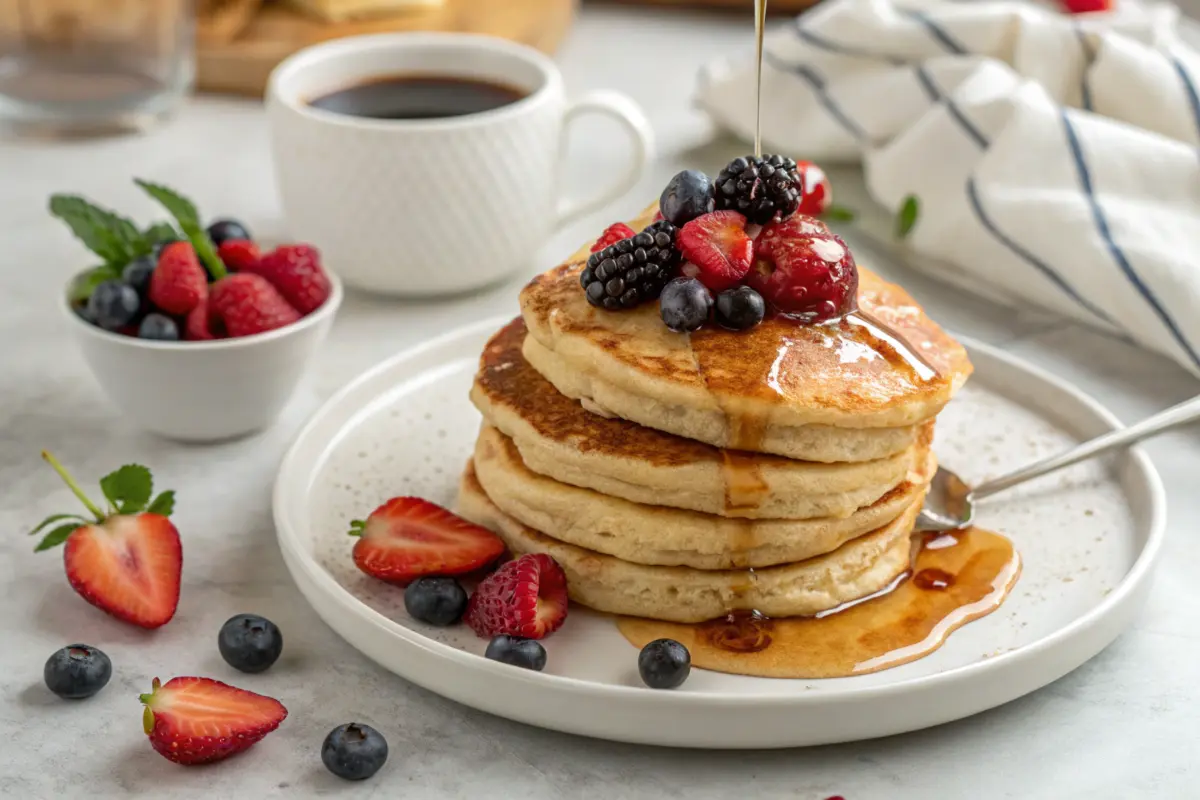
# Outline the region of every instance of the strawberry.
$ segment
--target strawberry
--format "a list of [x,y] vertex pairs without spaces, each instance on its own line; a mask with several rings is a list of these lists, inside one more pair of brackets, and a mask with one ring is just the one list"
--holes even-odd
[[504,565],[481,583],[469,600],[464,620],[481,638],[489,638],[502,634],[531,639],[541,639],[557,630],[564,623],[568,609],[567,581],[563,570],[553,558],[544,554],[528,554]]
[[812,162],[806,161],[798,161],[796,171],[801,177],[802,190],[797,213],[812,216],[819,216],[825,213],[830,207],[832,203],[832,190],[831,185],[823,169]]
[[188,341],[204,341],[218,338],[212,328],[210,316],[210,300],[205,299],[188,313],[185,320],[184,331],[184,338]]
[[182,552],[179,534],[168,518],[174,507],[174,492],[166,491],[151,500],[153,486],[150,471],[141,465],[126,465],[101,479],[100,487],[110,506],[104,511],[94,504],[55,458],[44,450],[42,455],[94,517],[94,522],[76,514],[54,514],[32,530],[31,535],[58,523],[40,542],[35,551],[47,550],[65,542],[64,561],[68,581],[74,590],[91,604],[120,619],[151,630],[165,624],[173,618],[179,601]]
[[715,294],[738,285],[749,271],[753,259],[754,242],[746,232],[746,218],[738,212],[725,210],[702,215],[684,225],[678,234],[677,243],[687,262],[681,270],[684,275],[697,278]]
[[143,725],[154,749],[169,760],[182,765],[194,765],[219,761],[249,748],[278,727],[287,716],[287,710],[279,701],[211,679],[195,677],[176,677],[162,685],[157,677],[152,681],[152,692],[140,695],[139,699],[144,704]]
[[229,336],[235,337],[247,336],[283,327],[299,320],[301,316],[265,278],[253,273],[238,273],[227,276],[214,284],[209,302],[210,318],[215,318],[223,324]]
[[267,279],[292,306],[303,315],[307,315],[321,306],[331,294],[332,284],[321,266],[319,252],[312,246],[300,244],[281,246],[263,256],[257,264],[249,270]]
[[187,242],[175,242],[168,245],[162,250],[156,267],[151,276],[148,293],[149,300],[162,311],[179,316],[186,315],[208,296],[207,276],[191,244]]
[[405,585],[419,577],[431,575],[448,576],[474,572],[496,561],[506,551],[503,541],[486,529],[462,519],[448,510],[420,498],[398,497],[390,500],[372,512],[366,521],[356,520],[351,523],[350,535],[360,537],[353,549],[354,562],[364,573],[388,582]]
[[636,232],[625,223],[619,222],[611,225],[604,231],[602,235],[590,248],[590,252],[597,252],[622,240],[635,236]]
[[786,220],[766,225],[755,242],[754,267],[746,277],[746,282],[779,311],[807,322],[820,322],[840,317],[857,306],[858,273],[855,260],[848,247],[822,221],[797,213]]
[[218,256],[231,272],[253,271],[258,264],[261,257],[261,252],[257,244],[252,241],[244,239],[229,239],[222,242],[218,249]]
[[1100,12],[1113,10],[1115,4],[1115,0],[1060,0],[1060,4],[1065,11],[1074,14]]

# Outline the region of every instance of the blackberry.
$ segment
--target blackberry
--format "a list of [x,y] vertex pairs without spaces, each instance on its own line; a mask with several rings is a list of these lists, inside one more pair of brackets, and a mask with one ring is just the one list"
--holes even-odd
[[682,255],[675,245],[678,229],[665,219],[648,226],[640,233],[609,246],[591,255],[580,277],[580,282],[591,305],[609,310],[627,309],[657,299],[663,287],[675,274]]
[[722,210],[734,210],[744,215],[750,223],[765,224],[777,217],[784,219],[797,212],[802,194],[802,181],[795,160],[778,155],[765,155],[760,157],[748,156],[735,159],[720,172],[716,180],[716,208]]

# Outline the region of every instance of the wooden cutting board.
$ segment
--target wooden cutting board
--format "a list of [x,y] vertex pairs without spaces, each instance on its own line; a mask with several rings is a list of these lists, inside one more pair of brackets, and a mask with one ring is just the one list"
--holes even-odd
[[[393,31],[451,31],[487,34],[522,42],[548,53],[555,49],[569,29],[575,10],[575,0],[446,0],[441,7],[389,17],[337,23],[324,23],[278,2],[259,3],[254,0],[209,0],[211,14],[206,16],[202,8],[197,43],[197,87],[203,91],[262,96],[270,72],[283,58],[313,43],[346,36]],[[244,5],[250,4],[252,13],[246,14]]]

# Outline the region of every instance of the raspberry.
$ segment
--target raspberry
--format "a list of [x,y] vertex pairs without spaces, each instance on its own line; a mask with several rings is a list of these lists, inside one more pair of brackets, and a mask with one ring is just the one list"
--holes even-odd
[[812,216],[820,216],[828,210],[832,203],[832,190],[831,185],[823,169],[814,163],[807,161],[798,161],[795,172],[801,177],[802,191],[798,208],[796,213]]
[[634,230],[624,223],[619,222],[611,225],[606,229],[602,235],[590,248],[590,252],[596,252],[627,238],[633,237],[636,233]]
[[464,620],[479,637],[488,638],[501,634],[531,639],[541,639],[557,630],[564,623],[568,609],[567,583],[562,568],[550,556],[543,554],[528,554],[504,565],[481,583],[470,598]]
[[184,339],[190,341],[203,341],[218,338],[212,329],[210,315],[211,311],[208,298],[199,304],[187,314],[184,327]]
[[273,251],[262,256],[257,265],[248,270],[263,277],[273,285],[289,304],[303,315],[307,315],[321,306],[328,298],[332,290],[331,282],[321,266],[319,252],[312,246],[300,244],[279,246]]
[[261,257],[261,252],[258,246],[253,241],[242,239],[229,239],[221,243],[218,249],[218,255],[231,272],[254,271]]
[[186,242],[174,242],[164,248],[150,279],[148,297],[157,308],[170,314],[181,316],[186,315],[208,296],[207,275],[200,263],[191,244]]
[[735,211],[719,211],[702,215],[683,226],[678,237],[678,245],[687,262],[680,271],[686,276],[695,277],[714,293],[720,293],[741,283],[750,268],[753,255],[754,243],[745,230],[746,218]]
[[222,322],[231,337],[247,336],[280,328],[297,321],[301,316],[273,286],[262,276],[251,273],[238,273],[226,277],[214,284],[210,300],[211,313]]
[[739,157],[722,170],[715,181],[717,209],[728,209],[740,212],[752,223],[765,224],[773,219],[785,219],[797,211],[801,193],[801,179],[796,170],[796,162],[789,158],[777,155]]
[[795,215],[787,220],[767,225],[756,241],[753,266],[745,280],[780,312],[810,323],[821,322],[841,316],[855,309],[858,280],[857,267],[848,247],[820,221],[804,215]]

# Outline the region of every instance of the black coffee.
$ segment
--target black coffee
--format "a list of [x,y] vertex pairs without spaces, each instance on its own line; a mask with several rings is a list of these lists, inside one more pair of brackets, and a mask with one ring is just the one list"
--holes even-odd
[[522,99],[525,93],[508,86],[481,80],[434,76],[396,75],[376,78],[311,100],[309,104],[313,107],[345,115],[378,119],[405,120],[447,118],[479,113],[502,107]]

